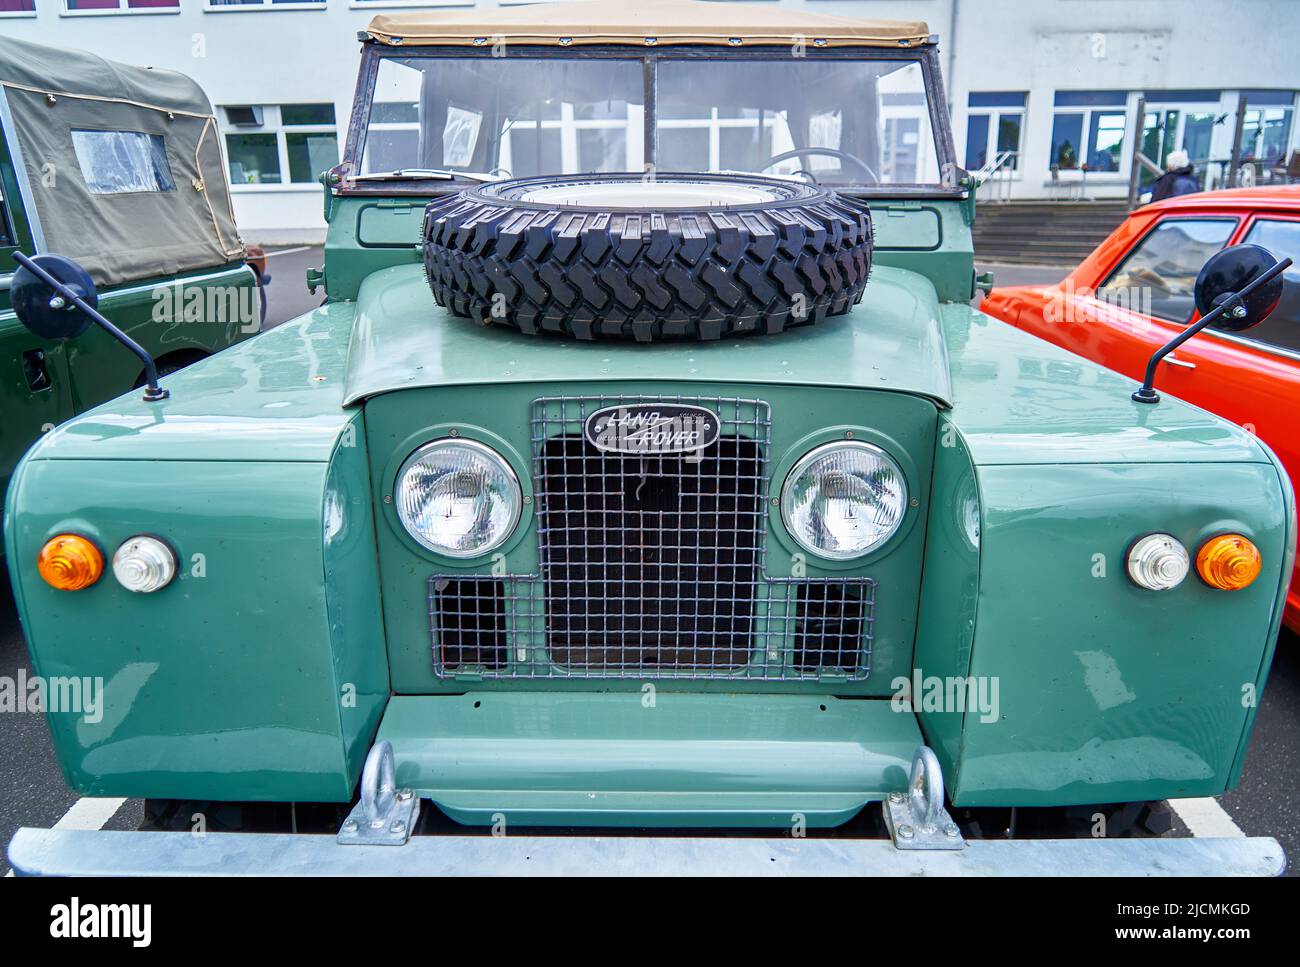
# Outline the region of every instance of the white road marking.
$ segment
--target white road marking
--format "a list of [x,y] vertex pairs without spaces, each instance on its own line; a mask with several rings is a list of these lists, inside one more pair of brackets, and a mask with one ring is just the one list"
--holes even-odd
[[266,251],[265,254],[268,258],[280,255],[297,253],[311,250],[315,246],[301,246],[271,251]]
[[1246,836],[1215,798],[1168,799],[1170,806],[1195,837],[1219,838],[1226,837],[1236,838]]
[[77,800],[55,824],[54,829],[99,830],[105,825],[125,802],[125,798],[105,798],[86,797]]

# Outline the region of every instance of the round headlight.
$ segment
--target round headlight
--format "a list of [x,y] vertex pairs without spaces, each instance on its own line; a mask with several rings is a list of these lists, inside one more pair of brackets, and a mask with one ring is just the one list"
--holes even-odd
[[398,516],[408,533],[425,548],[452,558],[472,558],[490,552],[508,539],[520,519],[522,499],[520,484],[508,462],[491,448],[470,440],[442,439],[423,446],[409,456],[398,473],[394,497]]
[[900,527],[908,502],[906,482],[898,464],[879,447],[861,442],[830,443],[812,450],[794,465],[784,484],[781,497],[782,518],[788,531],[801,546],[813,553],[829,559],[846,560],[862,556],[884,544]]
[[145,535],[140,535],[129,539],[121,545],[113,557],[112,566],[114,576],[123,587],[133,592],[150,593],[160,590],[168,585],[175,576],[177,568],[176,558],[170,547],[159,539]]

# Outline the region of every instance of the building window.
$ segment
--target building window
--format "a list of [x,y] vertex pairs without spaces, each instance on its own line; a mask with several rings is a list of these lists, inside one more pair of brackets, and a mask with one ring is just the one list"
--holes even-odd
[[278,8],[290,9],[295,8],[302,8],[323,9],[326,5],[326,0],[206,0],[206,9],[210,11],[227,11],[256,10]]
[[1023,136],[1026,96],[1025,92],[990,92],[969,94],[965,166],[968,171],[978,171],[1005,156],[1003,168],[1017,169]]
[[[349,0],[349,6],[353,8],[421,7],[454,6],[473,6],[477,0]],[[503,6],[513,3],[533,3],[558,2],[558,0],[497,0]]]
[[225,121],[225,137],[232,185],[309,184],[316,182],[321,173],[337,165],[339,160],[335,107],[332,103],[225,106],[223,110]]
[[1285,164],[1290,140],[1295,98],[1294,92],[1246,91],[1246,109],[1242,127],[1241,156],[1243,160],[1260,162],[1272,166]]
[[[1206,162],[1210,160],[1215,127],[1227,118],[1220,113],[1221,92],[1217,90],[1166,90],[1145,92],[1145,113],[1139,143],[1142,154],[1163,170],[1170,153],[1178,149],[1186,152],[1199,177],[1203,177]],[[1139,173],[1143,188],[1148,186],[1159,176],[1143,166]]]
[[1058,91],[1055,95],[1053,129],[1049,164],[1063,170],[1076,169],[1086,165],[1089,171],[1117,172],[1121,170],[1128,113],[1126,105],[1127,93],[1122,91]]
[[0,0],[0,17],[14,17],[35,16],[35,0]]
[[116,13],[132,12],[137,13],[173,13],[179,11],[180,0],[65,0],[67,14]]

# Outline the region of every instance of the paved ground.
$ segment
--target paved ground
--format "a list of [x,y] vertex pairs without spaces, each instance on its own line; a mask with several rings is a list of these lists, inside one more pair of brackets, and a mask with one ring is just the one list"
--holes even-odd
[[[1186,819],[1179,832],[1189,834],[1189,826],[1200,835],[1232,834],[1238,829],[1248,835],[1271,835],[1278,839],[1300,867],[1300,766],[1300,638],[1284,633],[1262,703],[1241,787],[1219,799],[1222,810],[1201,800],[1175,804]],[[121,803],[81,800],[67,788],[55,762],[44,717],[25,713],[0,714],[0,843],[6,843],[19,825],[136,828],[141,820],[141,803],[136,799]],[[306,267],[322,265],[320,248],[285,249],[273,254],[268,265],[273,277],[267,327],[275,326],[318,305],[322,296],[308,296],[304,280]],[[27,652],[6,580],[0,580],[0,676],[16,677],[20,668],[30,672]],[[999,284],[1040,284],[1054,282],[1065,274],[1065,269],[982,265],[981,270],[992,269]],[[0,873],[8,872],[8,864],[0,860]]]
[[267,270],[272,276],[266,328],[271,328],[307,312],[321,304],[325,295],[321,289],[314,296],[308,293],[306,285],[306,272],[309,267],[316,268],[323,266],[323,249],[319,247],[294,247],[269,250]]

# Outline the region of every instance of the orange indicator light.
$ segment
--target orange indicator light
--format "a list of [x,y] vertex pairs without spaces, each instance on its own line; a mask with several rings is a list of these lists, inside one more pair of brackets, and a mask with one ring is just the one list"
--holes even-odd
[[38,561],[38,569],[42,578],[53,588],[66,591],[82,590],[96,583],[103,573],[104,559],[98,548],[86,538],[73,534],[62,534],[51,539],[42,548]]
[[1238,534],[1224,534],[1208,539],[1197,554],[1196,563],[1197,571],[1206,584],[1216,589],[1232,591],[1246,588],[1259,576],[1262,566],[1262,559],[1258,548],[1248,539]]

